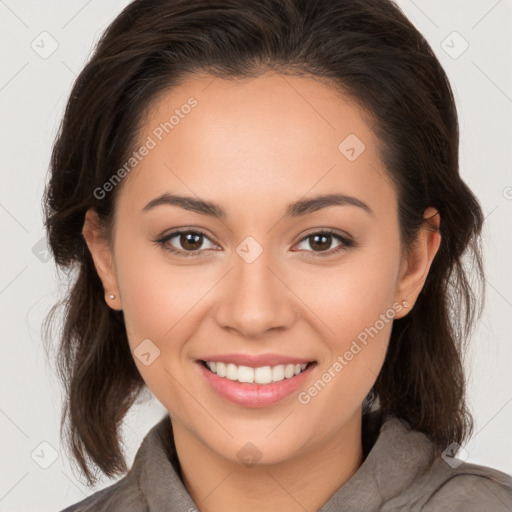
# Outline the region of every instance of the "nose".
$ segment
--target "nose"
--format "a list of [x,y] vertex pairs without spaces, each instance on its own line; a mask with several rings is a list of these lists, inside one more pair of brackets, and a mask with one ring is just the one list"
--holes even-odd
[[294,304],[293,283],[288,283],[278,265],[272,264],[271,258],[266,254],[270,252],[264,250],[258,258],[250,264],[236,254],[234,256],[234,266],[224,281],[215,315],[217,324],[224,329],[233,330],[246,339],[258,339],[270,330],[284,330],[290,327],[295,320],[297,309]]

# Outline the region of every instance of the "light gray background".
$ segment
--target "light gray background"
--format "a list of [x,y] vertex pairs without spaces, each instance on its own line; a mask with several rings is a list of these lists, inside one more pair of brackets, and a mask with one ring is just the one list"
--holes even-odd
[[[101,33],[128,2],[124,0],[98,1],[30,1],[0,0],[0,84],[2,179],[0,198],[0,217],[3,237],[0,294],[2,321],[0,436],[2,451],[0,473],[0,511],[57,511],[114,482],[105,480],[95,489],[89,489],[75,478],[59,439],[61,396],[59,384],[45,364],[40,335],[42,319],[65,286],[58,282],[53,260],[47,261],[42,239],[44,235],[40,205],[51,148],[71,86]],[[512,329],[512,242],[511,238],[512,176],[510,171],[512,136],[512,61],[511,0],[400,0],[399,5],[429,41],[445,68],[453,85],[460,114],[462,175],[480,199],[486,216],[485,242],[488,298],[484,316],[473,338],[468,366],[470,403],[476,420],[476,433],[466,447],[470,461],[512,473],[512,347],[510,333]],[[128,461],[130,465],[143,437],[164,411],[162,406],[153,399],[138,405],[128,416],[124,430]],[[42,54],[52,49],[52,43],[59,46],[50,56]]]

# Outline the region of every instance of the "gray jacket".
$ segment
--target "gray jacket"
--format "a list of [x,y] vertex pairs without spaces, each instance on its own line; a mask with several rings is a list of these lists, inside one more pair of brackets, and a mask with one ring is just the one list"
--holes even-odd
[[[363,447],[365,460],[358,470],[323,506],[319,512],[420,512],[512,512],[512,477],[495,469],[463,462],[446,454],[442,456],[435,456],[433,443],[422,433],[411,430],[405,422],[393,417],[386,419],[383,423],[377,411],[363,416]],[[199,512],[199,508],[192,500],[181,480],[179,465],[174,444],[170,419],[168,414],[148,432],[137,453],[130,471],[116,483],[67,508],[63,512]]]

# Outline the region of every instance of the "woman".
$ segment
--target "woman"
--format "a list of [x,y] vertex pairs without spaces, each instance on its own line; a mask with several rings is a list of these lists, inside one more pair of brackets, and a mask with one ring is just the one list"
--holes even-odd
[[72,90],[53,155],[46,198],[48,235],[58,265],[78,272],[68,299],[59,355],[60,370],[68,396],[63,417],[71,451],[90,484],[94,483],[93,465],[110,478],[127,470],[118,438],[122,420],[142,390],[148,388],[169,412],[146,436],[127,475],[66,511],[219,511],[511,510],[512,478],[496,470],[464,462],[456,456],[473,427],[466,403],[461,353],[479,309],[461,258],[472,255],[476,272],[482,277],[479,238],[483,217],[479,204],[458,173],[458,122],[450,84],[427,42],[389,0],[215,0],[135,0],[111,23]]

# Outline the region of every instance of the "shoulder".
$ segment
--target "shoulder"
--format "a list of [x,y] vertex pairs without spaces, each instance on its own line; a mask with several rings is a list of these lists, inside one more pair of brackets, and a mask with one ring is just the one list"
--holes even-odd
[[432,486],[427,494],[427,498],[421,510],[423,512],[432,512],[444,510],[449,510],[455,512],[479,512],[483,511],[508,512],[512,511],[512,477],[502,472],[492,468],[474,464],[462,463],[456,468],[451,467],[440,457],[433,466],[433,472],[438,465],[436,478],[434,478],[435,486]]
[[136,482],[134,482],[130,474],[128,474],[117,482],[105,488],[98,491],[79,502],[68,507],[60,512],[98,512],[102,511],[117,512],[147,512],[147,506]]
[[374,473],[383,498],[380,512],[512,512],[512,476],[493,468],[465,462],[454,456],[453,452],[440,454],[435,448],[431,440],[423,433],[414,430],[405,422],[396,418],[388,418],[381,427],[379,439],[374,448],[380,449],[380,465]]
[[512,512],[512,477],[495,469],[474,464],[463,463],[455,469],[451,467],[440,457],[435,459],[432,465],[425,471],[417,475],[403,491],[386,502],[380,512]]
[[131,468],[125,476],[109,486],[96,492],[83,500],[67,508],[60,512],[142,512],[166,510],[194,510],[194,503],[188,494],[180,478],[179,471],[179,461],[175,450],[170,417],[166,414],[145,436],[137,452]]
[[456,459],[451,459],[457,463],[456,467],[451,466],[440,456],[433,459],[432,463],[416,476],[404,490],[386,503],[380,512],[512,512],[512,477],[495,469],[479,465],[466,463]]

